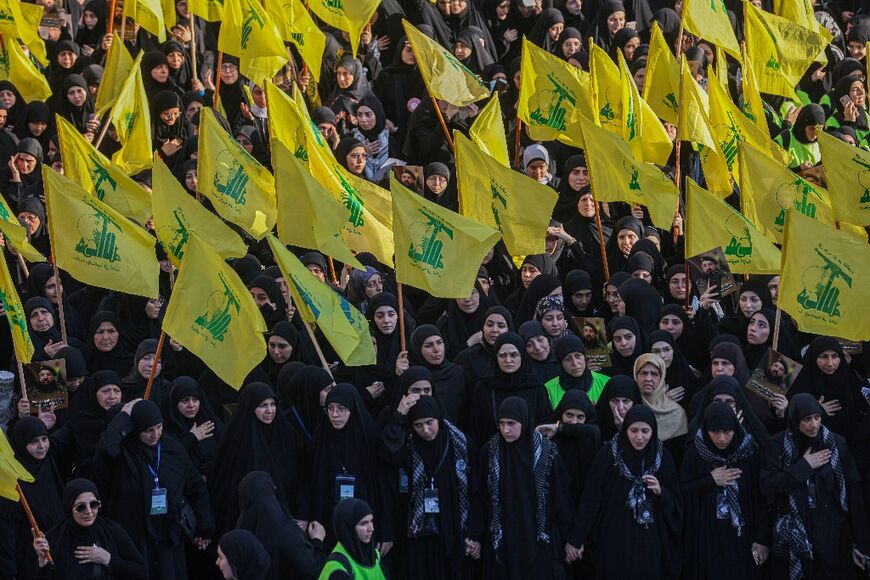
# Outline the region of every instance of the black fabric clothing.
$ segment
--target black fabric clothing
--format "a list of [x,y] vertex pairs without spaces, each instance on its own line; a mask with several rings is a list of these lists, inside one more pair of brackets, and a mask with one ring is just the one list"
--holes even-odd
[[218,542],[219,547],[230,565],[234,573],[234,578],[243,578],[247,580],[266,580],[271,566],[271,558],[258,538],[248,531],[241,529],[235,529],[223,535]]
[[595,423],[597,419],[596,409],[585,392],[575,389],[566,392],[553,414],[553,420],[562,421],[563,414],[569,409],[582,411],[586,416],[585,422],[580,424],[560,423],[557,434],[552,439],[556,445],[570,479],[569,492],[572,504],[576,506],[579,501],[586,483],[589,471],[601,445],[601,431]]
[[[181,376],[172,381],[168,395],[164,401],[163,416],[167,418],[164,423],[165,431],[175,437],[187,451],[196,469],[208,480],[212,478],[218,454],[219,443],[225,429],[223,421],[212,409],[209,401],[196,380],[186,376]],[[195,416],[191,420],[184,416],[178,408],[178,402],[187,397],[193,397],[199,400],[199,408]],[[214,422],[214,429],[209,437],[200,440],[189,430],[195,425],[201,425],[209,421]]]
[[630,375],[614,375],[605,385],[596,405],[597,423],[601,432],[601,441],[608,441],[620,432],[621,421],[618,425],[609,403],[612,399],[619,398],[630,399],[634,405],[642,403],[638,385]]
[[299,369],[294,371],[290,365],[295,363],[287,363],[278,374],[278,389],[279,405],[304,439],[306,446],[310,445],[317,427],[324,418],[324,412],[320,400],[321,392],[335,382],[333,378],[323,367],[301,365]]
[[614,333],[620,330],[627,330],[633,333],[635,337],[635,347],[631,355],[627,356],[621,355],[614,346],[611,353],[612,366],[601,371],[610,376],[614,376],[618,374],[633,376],[634,372],[634,363],[643,351],[643,345],[644,337],[636,320],[628,316],[618,316],[611,321],[607,328],[608,338],[612,342]]
[[447,305],[446,312],[438,321],[437,326],[439,331],[445,342],[446,351],[446,358],[453,361],[457,355],[467,347],[467,340],[475,333],[482,330],[488,310],[492,304],[489,298],[483,291],[478,282],[475,282],[475,288],[478,292],[479,300],[478,307],[471,313],[464,312],[459,306],[460,300],[450,300]]
[[472,385],[466,372],[460,366],[449,361],[443,353],[440,364],[431,364],[422,356],[422,346],[428,338],[435,336],[440,337],[440,331],[433,325],[420,325],[411,333],[408,352],[410,364],[424,367],[431,373],[433,390],[438,393],[438,397],[447,419],[461,428],[467,424]]
[[[108,311],[99,311],[92,317],[90,331],[87,336],[82,350],[88,368],[93,372],[100,370],[111,370],[122,376],[126,376],[132,367],[134,360],[134,353],[126,349],[123,342],[124,330],[119,318],[115,313]],[[110,322],[118,332],[118,342],[109,352],[103,352],[96,347],[95,338],[96,331],[103,322]]]

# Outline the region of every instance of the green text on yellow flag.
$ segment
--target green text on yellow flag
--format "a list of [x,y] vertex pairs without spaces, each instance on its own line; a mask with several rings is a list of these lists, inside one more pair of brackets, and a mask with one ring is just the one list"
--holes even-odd
[[58,266],[80,281],[98,287],[141,296],[156,298],[159,292],[158,288],[159,264],[156,258],[154,238],[145,231],[99,200],[95,196],[48,167],[43,167],[43,174],[47,204],[47,213],[54,258]]
[[506,166],[510,166],[510,163],[504,126],[498,94],[494,94],[486,106],[477,115],[469,131],[469,135],[479,148]]
[[234,388],[239,389],[248,373],[263,360],[266,346],[263,336],[267,329],[264,320],[247,288],[233,269],[214,251],[194,235],[187,244],[177,280],[165,314],[163,326],[166,333],[198,357],[220,378]]
[[346,218],[346,209],[327,191],[314,178],[303,165],[282,142],[272,139],[272,158],[275,174],[277,201],[277,229],[279,239],[286,244],[308,249],[315,249],[359,269],[364,269],[348,248],[341,235]]
[[395,261],[396,281],[424,290],[433,296],[444,298],[462,298],[471,295],[480,263],[500,238],[500,231],[444,208],[407,189],[391,175],[391,190],[393,197],[393,217],[396,252]]
[[183,258],[185,248],[192,235],[196,235],[213,250],[223,258],[236,258],[244,256],[247,252],[247,247],[240,237],[219,218],[205,208],[183,189],[158,155],[155,154],[152,180],[154,185],[152,195],[154,228],[158,239],[172,263],[179,267]]
[[203,109],[200,115],[198,181],[198,190],[210,200],[218,213],[225,219],[241,227],[256,239],[261,239],[274,227],[276,219],[276,206],[273,176],[233,139],[221,126],[210,109]]
[[450,52],[426,36],[408,22],[403,20],[403,25],[417,61],[417,65],[430,94],[434,97],[457,106],[464,106],[489,97],[490,91],[477,77]]
[[597,112],[596,124],[608,129],[620,136],[624,136],[625,132],[623,123],[625,116],[623,109],[627,104],[627,94],[625,93],[619,70],[605,51],[590,38],[589,47],[589,58],[590,74],[594,104],[593,110]]
[[48,65],[45,43],[39,35],[38,31],[44,10],[44,5],[27,3],[20,0],[0,0],[0,33],[5,39],[19,38],[38,62],[44,66]]
[[853,147],[826,133],[818,131],[818,141],[823,163],[825,168],[833,214],[835,220],[861,225],[870,225],[870,153],[857,147]]
[[129,75],[121,87],[111,111],[110,117],[122,146],[112,157],[112,161],[123,171],[130,175],[152,167],[152,142],[150,112],[148,98],[144,87],[140,63],[144,55],[144,51],[139,54]]
[[582,132],[584,137],[587,166],[590,174],[590,185],[597,201],[623,201],[646,206],[656,227],[668,229],[671,225],[678,205],[678,191],[674,183],[655,166],[636,159],[623,139],[614,133],[596,125],[590,120],[581,117]]
[[136,221],[141,224],[145,224],[151,215],[151,195],[119,168],[112,163],[89,142],[67,121],[58,115],[56,119],[61,155],[65,162],[64,168],[66,177],[80,185],[99,199],[123,215]]
[[310,10],[322,20],[331,26],[348,32],[350,37],[350,44],[354,58],[360,43],[361,32],[369,22],[380,4],[381,0],[309,0],[308,5]]
[[618,60],[625,105],[623,109],[623,136],[638,159],[658,165],[666,165],[673,149],[673,144],[666,130],[655,113],[646,101],[641,98],[634,79],[622,54],[618,50]]
[[41,262],[47,259],[38,252],[28,240],[28,232],[21,224],[4,199],[0,196],[0,232],[9,244],[23,256],[28,262]]
[[732,272],[750,274],[778,274],[780,270],[781,252],[749,220],[725,202],[699,186],[691,179],[687,177],[686,196],[686,255],[695,256],[718,247],[722,248]]
[[659,27],[657,22],[653,22],[651,34],[649,55],[643,96],[657,116],[675,125],[678,123],[679,101],[680,66],[670,49]]
[[818,222],[793,209],[789,209],[785,229],[781,277],[778,305],[793,318],[801,332],[832,336],[854,341],[870,341],[870,318],[862,314],[866,309],[867,296],[870,292],[870,271],[866,266],[870,261],[870,249],[866,241]]
[[317,27],[302,0],[266,0],[264,7],[274,17],[276,25],[283,40],[293,43],[307,66],[315,83],[319,83],[323,54],[326,44],[326,35]]
[[584,115],[591,118],[595,112],[591,96],[591,82],[589,74],[543,50],[524,38],[522,54],[520,91],[517,107],[517,116],[526,124],[529,134],[534,140],[548,140],[559,139],[577,147],[582,140],[576,120],[577,116]]
[[456,148],[457,172],[461,214],[471,219],[495,228],[501,232],[508,250],[513,255],[539,254],[544,249],[546,232],[557,196],[554,190],[534,180],[503,165],[482,151],[471,141],[457,131],[454,137]]
[[10,330],[16,359],[23,364],[31,361],[35,349],[28,328],[28,321],[18,294],[7,265],[6,260],[0,260],[0,294],[0,298]]
[[13,38],[6,38],[0,45],[0,80],[5,80],[11,82],[19,92],[25,101],[45,101],[51,96],[51,89],[46,78],[25,55],[17,39]]
[[317,325],[344,363],[348,366],[362,366],[376,363],[376,355],[366,318],[342,296],[317,278],[282,244],[271,233],[267,238],[278,266],[288,284],[294,303],[303,319],[307,323]]
[[218,50],[240,58],[239,69],[242,74],[261,86],[265,79],[271,79],[288,61],[288,54],[278,29],[269,14],[257,0],[224,0],[224,10],[218,42]]
[[113,32],[111,45],[108,52],[103,78],[99,85],[95,106],[97,115],[102,116],[115,102],[125,79],[129,77],[134,64],[132,57],[116,32]]

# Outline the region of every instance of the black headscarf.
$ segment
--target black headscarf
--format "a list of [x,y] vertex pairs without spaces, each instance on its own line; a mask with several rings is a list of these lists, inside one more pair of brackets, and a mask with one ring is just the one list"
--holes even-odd
[[547,8],[539,14],[532,29],[527,38],[531,42],[546,51],[552,54],[556,54],[560,44],[560,39],[555,40],[551,40],[549,34],[549,28],[560,23],[564,24],[565,19],[561,11],[555,8]]
[[320,403],[320,393],[327,387],[335,383],[333,378],[324,368],[317,366],[306,366],[293,373],[291,378],[285,380],[285,368],[278,374],[278,383],[279,397],[283,399],[286,392],[286,400],[291,404],[287,410],[288,416],[292,416],[307,441],[311,440],[319,424],[323,419],[323,409]]
[[624,357],[618,353],[615,347],[612,349],[611,356],[612,366],[607,371],[612,376],[619,374],[629,375],[633,375],[634,369],[634,362],[643,352],[644,337],[636,320],[629,316],[618,316],[611,321],[607,328],[608,340],[612,341],[616,331],[624,329],[632,332],[635,336],[635,347],[633,353],[628,357]]
[[[27,320],[28,328],[35,351],[34,356],[45,361],[48,357],[44,349],[50,342],[59,342],[62,337],[57,325],[57,319],[52,305],[47,299],[39,296],[28,299],[24,304],[23,307]],[[35,331],[30,322],[31,313],[37,308],[44,308],[55,317],[55,323],[51,328],[46,331]]]
[[18,419],[12,431],[15,457],[36,480],[31,483],[21,481],[20,484],[40,526],[49,528],[61,522],[64,514],[61,502],[61,493],[63,481],[50,449],[44,459],[38,460],[27,451],[26,446],[40,436],[49,437],[49,432],[42,420],[33,416],[25,416]]
[[[399,315],[398,299],[392,294],[387,292],[380,292],[369,301],[366,311],[366,316],[370,322],[371,334],[376,343],[377,357],[374,374],[382,380],[391,378],[395,376],[395,364],[401,350],[400,322],[398,320],[392,333],[388,335],[382,333],[374,321],[374,316],[378,308],[385,307],[391,307]],[[414,324],[406,312],[404,318],[406,335],[414,331]]]
[[263,580],[267,578],[271,561],[270,557],[263,545],[254,534],[244,529],[237,529],[224,534],[218,542],[219,547],[232,568],[235,578],[247,580]]
[[[213,470],[217,457],[219,443],[224,430],[223,422],[211,407],[210,401],[197,381],[188,376],[181,376],[173,380],[169,391],[169,395],[163,413],[166,418],[164,428],[183,443],[200,473],[210,476]],[[195,442],[186,439],[190,433],[190,429],[195,425],[200,425],[210,420],[215,424],[212,436]],[[193,419],[188,419],[182,415],[177,406],[180,401],[187,397],[196,397],[200,404],[198,412]]]
[[[99,311],[92,317],[90,331],[86,338],[82,351],[88,368],[94,371],[107,369],[112,370],[122,376],[128,375],[134,360],[134,354],[126,348],[123,340],[124,332],[120,319],[115,313],[108,311]],[[111,351],[103,352],[96,347],[94,337],[98,328],[104,322],[110,322],[116,329],[119,335],[117,343]]]
[[476,280],[474,287],[478,291],[479,303],[475,311],[470,313],[463,312],[459,307],[456,300],[450,300],[447,305],[445,317],[439,322],[438,326],[446,344],[447,357],[452,359],[466,347],[467,340],[474,334],[483,328],[486,314],[491,304],[490,299]]
[[485,44],[488,34],[476,26],[469,26],[458,33],[454,42],[460,42],[469,47],[472,51],[468,58],[461,62],[475,74],[482,75],[488,66],[494,63],[494,60]]
[[[184,112],[181,96],[175,91],[164,89],[152,96],[150,100],[152,143],[152,147],[156,149],[173,139],[185,140],[189,134],[188,122]],[[182,113],[171,126],[166,124],[160,116],[163,112],[177,107]]]
[[[60,103],[59,112],[61,116],[75,126],[80,133],[85,133],[87,123],[92,115],[95,111],[95,106],[93,98],[88,89],[88,85],[84,78],[78,74],[70,74],[64,77],[62,84],[62,93],[57,97]],[[83,89],[86,94],[86,99],[82,105],[76,106],[67,98],[67,92],[74,87],[78,87]]]
[[621,230],[631,230],[637,235],[639,240],[644,239],[644,228],[641,222],[632,216],[628,215],[621,218],[617,221],[613,228],[613,232],[610,238],[607,242],[606,249],[608,264],[611,272],[615,272],[623,269],[628,259],[618,247],[618,235]]
[[806,135],[805,128],[825,124],[825,113],[820,105],[813,103],[809,103],[801,108],[793,126],[792,132],[795,138],[800,142],[804,144],[809,143]]
[[342,89],[336,84],[334,89],[323,103],[337,114],[344,112],[348,115],[352,115],[356,104],[366,95],[372,94],[362,63],[347,52],[336,62],[335,69],[341,67],[347,69],[353,77],[353,81],[349,87]]
[[173,52],[182,54],[183,60],[181,67],[176,70],[169,66],[170,77],[177,86],[184,88],[190,88],[192,76],[192,68],[188,52],[185,49],[178,41],[171,39],[165,42],[159,49],[167,56]]
[[627,15],[624,5],[618,0],[607,0],[601,4],[595,22],[589,32],[596,44],[607,52],[609,52],[614,40],[614,35],[610,32],[607,21],[611,14],[618,12],[622,12]]
[[304,356],[304,349],[301,342],[302,338],[299,332],[291,322],[283,320],[274,324],[266,336],[267,342],[269,337],[274,336],[280,337],[289,343],[292,349],[290,356],[287,361],[280,363],[276,363],[268,353],[265,359],[265,366],[272,384],[277,387],[278,381],[278,376],[283,366],[293,361],[297,361],[307,363]]
[[614,423],[614,417],[608,402],[615,398],[623,398],[632,400],[635,406],[641,404],[642,400],[637,384],[631,376],[623,375],[614,375],[606,384],[596,405],[598,418],[597,423],[601,431],[603,441],[610,440],[618,431]]
[[332,520],[335,536],[347,552],[357,564],[366,567],[374,567],[376,560],[376,553],[374,539],[367,544],[361,542],[356,531],[356,525],[365,517],[374,513],[367,502],[354,498],[348,498],[336,505]]
[[[51,128],[53,120],[51,110],[45,102],[41,101],[30,101],[24,109],[21,122],[15,128],[15,133],[19,139],[32,138],[36,139],[41,146],[43,152],[47,151],[49,147],[50,139],[52,133]],[[36,123],[39,122],[45,122],[48,126],[42,134],[38,136],[34,135],[28,127],[28,123]]]
[[648,334],[657,328],[657,315],[662,303],[662,298],[656,289],[650,284],[638,278],[631,277],[619,286],[619,294],[625,305],[625,313],[636,320],[644,334]]
[[562,362],[565,357],[573,353],[580,353],[585,355],[585,347],[581,339],[575,335],[565,335],[558,339],[554,346],[554,352],[556,360],[560,364],[559,383],[564,391],[577,390],[588,392],[592,384],[593,379],[591,370],[587,365],[583,373],[580,377],[574,377],[567,373]]
[[102,0],[89,0],[84,6],[83,11],[92,12],[96,17],[97,21],[92,29],[88,29],[82,24],[79,25],[75,38],[75,44],[79,46],[87,45],[96,48],[100,46],[107,29],[107,4]]
[[[591,317],[594,310],[593,306],[596,301],[596,294],[591,277],[585,270],[577,269],[570,272],[566,275],[562,285],[564,301],[567,312],[571,316]],[[580,290],[588,290],[592,291],[592,298],[586,310],[582,311],[577,310],[573,303],[572,296]]]

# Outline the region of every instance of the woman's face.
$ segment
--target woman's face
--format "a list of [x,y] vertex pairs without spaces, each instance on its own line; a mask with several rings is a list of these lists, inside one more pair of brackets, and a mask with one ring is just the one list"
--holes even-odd
[[41,461],[45,458],[49,450],[50,444],[48,436],[44,435],[40,435],[26,444],[26,451],[34,458]]
[[0,102],[4,105],[6,109],[10,109],[17,102],[17,98],[15,94],[12,90],[4,89],[0,91]]
[[421,355],[425,362],[430,365],[437,366],[443,363],[445,351],[444,342],[442,337],[435,335],[427,338],[423,343],[421,347]]
[[178,70],[182,67],[184,60],[184,56],[179,52],[170,52],[167,56],[168,65],[170,69],[174,70]]
[[564,312],[560,310],[552,310],[545,313],[542,317],[540,322],[547,334],[552,337],[558,337],[562,335],[567,327],[567,323],[565,317]]
[[185,185],[188,190],[192,191],[196,191],[198,185],[197,170],[195,169],[189,169],[185,174]]
[[546,361],[550,353],[550,343],[547,337],[541,335],[530,338],[526,343],[526,351],[529,357],[534,360],[540,362]]
[[435,195],[439,195],[446,189],[448,182],[447,178],[441,175],[429,175],[425,181],[427,186]]
[[457,305],[461,312],[468,314],[474,313],[479,308],[480,296],[478,289],[473,287],[471,295],[468,298],[456,299]]
[[58,54],[57,59],[59,65],[64,69],[68,70],[72,68],[77,60],[77,55],[73,52],[68,50],[64,50]]
[[627,427],[627,436],[632,447],[637,451],[641,451],[645,449],[651,438],[652,434],[652,429],[650,425],[644,422],[634,422]]
[[561,419],[562,423],[569,424],[585,424],[587,418],[586,414],[583,410],[579,409],[566,409],[562,414]]
[[188,104],[185,110],[185,115],[188,121],[191,122],[195,114],[203,107],[203,103],[195,100]]
[[732,430],[716,430],[714,431],[707,431],[707,435],[719,451],[720,450],[725,450],[730,444],[736,432]]
[[343,66],[338,66],[336,70],[336,81],[340,89],[348,89],[353,84],[354,80],[354,76],[352,71],[348,69]]
[[162,123],[168,126],[174,126],[181,115],[181,111],[180,107],[172,107],[161,112],[159,116]]
[[506,319],[500,314],[495,313],[489,315],[484,322],[483,333],[483,338],[489,345],[493,345],[498,336],[508,331],[508,325]]
[[233,63],[223,63],[222,62],[220,72],[222,84],[234,84],[238,81],[239,75],[239,70],[237,65]]
[[625,357],[629,357],[634,353],[636,342],[636,335],[631,330],[625,329],[619,329],[613,333],[612,341],[615,349],[620,356]]
[[647,70],[647,66],[642,66],[636,70],[633,76],[636,85],[639,93],[643,94],[644,89],[645,85],[645,81]]
[[118,385],[108,384],[99,388],[96,394],[97,404],[105,410],[109,409],[114,405],[121,402],[122,393],[120,388]]
[[607,27],[611,34],[614,34],[625,26],[625,12],[621,11],[617,11],[608,16],[607,21]]
[[91,492],[86,492],[77,496],[73,504],[72,517],[75,523],[81,527],[89,527],[93,525],[98,514],[99,508],[99,503],[95,495]]
[[[141,358],[137,364],[137,369],[141,377],[147,378],[151,376],[150,375],[154,366],[155,357],[154,353],[147,353]],[[159,376],[162,369],[162,362],[158,362],[157,367],[155,370],[155,376]]]
[[540,270],[532,264],[526,263],[522,265],[520,273],[522,283],[524,288],[528,288],[529,284],[538,276],[541,274]]
[[411,47],[410,43],[406,43],[402,48],[401,57],[402,62],[407,65],[412,66],[416,65],[416,58]]
[[662,341],[657,341],[651,345],[651,353],[659,356],[665,362],[666,368],[670,367],[673,361],[674,353],[673,347],[668,342]]
[[750,318],[753,314],[762,308],[762,302],[760,297],[753,291],[747,291],[742,292],[739,298],[739,307],[742,313],[746,318]]
[[551,41],[557,41],[559,37],[562,33],[564,29],[564,23],[556,23],[548,28],[548,34]]
[[610,308],[612,313],[617,313],[619,304],[621,301],[618,292],[618,288],[612,285],[605,285],[605,300]]
[[718,376],[733,376],[735,371],[734,364],[729,360],[722,358],[713,358],[711,362],[711,373],[714,378]]
[[200,401],[198,397],[194,396],[187,396],[178,401],[177,405],[177,409],[186,419],[191,420],[195,418],[200,408]]
[[623,52],[625,56],[627,62],[631,62],[633,60],[636,49],[640,46],[641,42],[639,37],[634,37],[627,42],[623,47]]
[[398,315],[395,309],[391,306],[381,306],[374,312],[373,320],[376,326],[381,333],[385,335],[391,335],[396,329],[398,322]]
[[370,131],[375,127],[377,120],[375,113],[372,109],[366,106],[359,106],[357,110],[357,120],[359,128],[365,131]]
[[820,370],[827,375],[833,375],[838,369],[841,363],[841,356],[837,351],[829,349],[824,351],[817,357],[816,362],[817,365]]
[[380,274],[374,274],[365,282],[365,294],[368,299],[372,298],[383,291],[383,283]]
[[866,92],[863,81],[857,80],[852,83],[849,92],[849,96],[856,107],[861,108],[865,107],[866,97]]
[[48,126],[47,122],[41,121],[37,121],[35,122],[28,122],[28,129],[34,137],[39,137],[44,133]]
[[497,354],[498,365],[501,371],[508,374],[516,372],[521,367],[521,354],[517,348],[511,344],[502,345]]
[[250,154],[254,153],[253,152],[253,144],[249,137],[243,133],[239,132],[235,137],[236,141]]
[[348,421],[351,414],[350,409],[336,402],[332,402],[327,405],[326,412],[333,429],[340,430],[344,428]]
[[[23,211],[18,214],[18,218],[25,222],[27,225],[28,231],[31,236],[35,235],[42,223],[40,218],[37,214],[27,211]],[[20,158],[16,161],[20,164]],[[26,173],[30,173],[33,171],[29,171]]]
[[159,298],[157,299],[148,299],[145,305],[145,312],[148,319],[152,320],[156,320],[158,317],[161,309],[163,305],[163,300]]
[[453,54],[458,60],[463,61],[471,56],[473,49],[467,45],[460,41],[455,41],[453,49]]
[[760,345],[766,343],[770,335],[770,326],[766,317],[759,313],[755,313],[751,318],[747,330],[747,340],[750,345]]
[[438,434],[439,430],[439,421],[435,418],[422,418],[412,422],[412,427],[417,436],[428,442],[434,441]]
[[640,368],[637,373],[637,379],[638,385],[642,394],[648,396],[654,392],[658,385],[661,379],[661,373],[658,367],[651,363],[647,363]]
[[[568,181],[569,185],[574,191],[578,191],[589,184],[589,174],[586,166],[577,166],[571,170],[568,176]],[[582,197],[589,197],[591,202],[592,195],[590,193]],[[593,216],[594,214],[594,207],[593,209]]]
[[495,12],[498,20],[505,20],[509,13],[511,4],[510,0],[502,0],[496,7]]
[[151,76],[156,82],[160,83],[164,83],[168,80],[169,76],[169,66],[166,64],[160,64],[153,68],[150,72]]
[[631,273],[632,277],[640,279],[646,282],[651,284],[652,280],[652,275],[648,270],[644,269],[638,269]]
[[579,39],[571,37],[573,38],[568,38],[563,41],[561,46],[564,58],[567,59],[573,55],[581,51],[582,47],[582,43]]
[[571,300],[574,307],[580,312],[584,311],[588,308],[592,298],[592,293],[591,289],[579,289],[571,295]]
[[358,539],[364,544],[369,544],[372,539],[374,530],[373,515],[370,514],[366,516],[356,524],[355,529]]
[[269,355],[273,362],[277,364],[283,364],[289,359],[293,351],[293,347],[287,340],[280,336],[274,335],[269,337],[267,345]]
[[37,332],[45,332],[51,329],[54,325],[53,314],[45,308],[37,307],[31,311],[29,319],[32,329]]
[[273,422],[276,414],[276,402],[274,398],[268,397],[254,409],[256,418],[264,424],[269,425]]
[[680,338],[684,330],[684,323],[678,316],[669,314],[662,317],[659,323],[659,329],[669,332],[674,338],[676,340]]
[[617,240],[617,245],[622,254],[627,257],[635,243],[639,240],[637,233],[632,230],[626,229],[622,229],[618,231]]
[[67,92],[67,97],[69,101],[73,106],[78,107],[83,106],[86,101],[88,95],[87,90],[83,88],[78,86],[74,86],[69,88]]
[[634,403],[632,399],[621,397],[615,397],[608,400],[609,407],[614,418],[615,424],[620,425],[623,419]]
[[668,281],[669,292],[673,298],[681,301],[685,300],[687,291],[688,291],[686,282],[687,278],[685,273],[679,273],[673,275]]
[[564,4],[564,9],[570,14],[576,16],[580,14],[582,7],[582,0],[566,0]]
[[82,18],[82,22],[86,29],[91,30],[97,25],[98,19],[96,15],[92,12],[87,10],[83,12]]
[[118,329],[109,321],[102,321],[98,327],[94,335],[94,343],[97,349],[103,352],[110,352],[117,345],[119,337]]
[[366,156],[366,150],[362,145],[354,148],[347,154],[346,159],[348,170],[355,175],[361,175],[365,168],[367,159]]

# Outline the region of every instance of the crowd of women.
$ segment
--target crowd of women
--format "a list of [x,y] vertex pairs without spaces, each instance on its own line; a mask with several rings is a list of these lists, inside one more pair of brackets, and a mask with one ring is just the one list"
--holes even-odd
[[[36,361],[64,360],[68,405],[47,407],[16,396],[7,432],[16,458],[35,480],[20,483],[40,531],[33,529],[20,504],[0,498],[0,579],[368,578],[847,579],[870,573],[867,505],[870,498],[870,425],[866,381],[870,367],[863,345],[802,333],[787,314],[776,310],[779,276],[747,277],[731,295],[719,295],[722,276],[711,263],[697,271],[685,268],[679,215],[672,234],[652,227],[646,208],[618,203],[594,205],[584,152],[557,142],[534,143],[518,123],[519,49],[522,37],[575,66],[587,69],[589,37],[615,57],[622,52],[641,91],[645,80],[650,26],[656,21],[674,52],[684,54],[702,88],[717,55],[710,42],[680,32],[681,1],[641,0],[383,0],[352,57],[348,33],[322,25],[327,41],[318,83],[288,45],[293,62],[275,80],[285,90],[298,83],[315,123],[346,170],[379,184],[394,170],[408,188],[447,208],[457,209],[455,159],[440,126],[438,105],[449,129],[467,131],[479,109],[431,101],[400,23],[406,17],[498,93],[515,169],[559,191],[541,254],[514,258],[499,242],[481,264],[471,296],[447,301],[406,286],[401,312],[393,269],[366,253],[357,256],[366,268],[358,271],[296,247],[305,267],[366,314],[377,354],[375,365],[345,367],[319,330],[314,333],[330,369],[324,369],[268,247],[244,234],[250,254],[232,262],[269,327],[264,358],[237,392],[174,340],[157,356],[162,318],[171,290],[170,263],[162,252],[160,298],[148,299],[88,286],[42,262],[23,267],[9,244],[2,250],[20,289]],[[75,2],[40,0],[50,63],[44,71],[54,94],[46,101],[25,102],[19,86],[0,80],[0,191],[41,253],[50,254],[41,165],[62,171],[55,114],[95,143],[101,127],[93,106],[110,45],[109,18],[132,55],[144,50],[141,68],[150,103],[153,146],[191,196],[196,192],[199,109],[213,105],[218,74],[222,124],[255,159],[271,168],[265,91],[240,75],[238,58],[217,55],[218,24],[191,17],[187,0],[176,0],[171,39],[161,44],[132,19],[121,25],[122,0]],[[768,125],[800,173],[820,162],[816,137],[821,128],[856,147],[869,147],[864,60],[870,22],[864,2],[838,0],[816,6],[816,17],[835,36],[822,63],[813,64],[796,87],[800,103],[765,94]],[[763,398],[745,385],[771,348],[803,365],[787,394]],[[0,318],[0,367],[15,370],[9,323]],[[730,58],[726,66],[732,99],[741,103],[741,70]],[[682,168],[703,184],[698,156],[683,146]],[[725,0],[736,35],[741,38],[742,1]],[[108,156],[121,147],[112,127],[98,146]],[[145,188],[151,187],[149,171],[133,176]],[[606,324],[606,338],[588,319]]]

